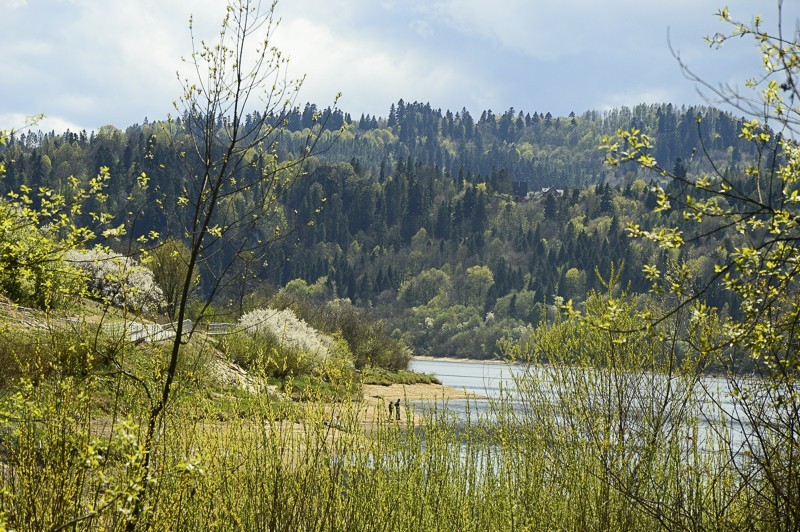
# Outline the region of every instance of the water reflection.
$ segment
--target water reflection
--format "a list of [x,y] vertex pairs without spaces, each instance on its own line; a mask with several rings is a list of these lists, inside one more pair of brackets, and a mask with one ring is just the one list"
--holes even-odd
[[[434,375],[446,386],[474,394],[479,398],[472,399],[449,399],[444,406],[451,412],[463,418],[472,414],[474,419],[481,415],[490,415],[492,407],[491,399],[495,399],[503,395],[510,400],[515,408],[523,408],[523,403],[513,399],[517,394],[515,378],[519,376],[525,371],[524,367],[500,363],[488,363],[473,361],[465,361],[414,359],[409,366],[411,370]],[[416,407],[424,409],[431,408],[430,402],[416,401]]]
[[521,367],[502,363],[467,362],[444,360],[413,359],[410,364],[410,369],[419,372],[433,374],[445,385],[460,390],[465,390],[478,396],[493,397],[499,397],[501,389],[511,392],[515,391],[514,375],[520,375],[525,369]]
[[[526,371],[535,371],[540,383],[551,383],[547,369],[542,366],[530,367],[503,363],[488,363],[476,361],[413,359],[410,365],[411,370],[435,375],[443,385],[472,393],[479,397],[474,399],[453,399],[434,405],[425,401],[415,401],[415,407],[424,410],[443,407],[463,421],[482,419],[491,423],[495,418],[492,411],[497,405],[492,401],[503,396],[504,404],[520,415],[529,408],[525,401],[525,393],[518,393],[516,378],[524,375]],[[745,435],[751,431],[750,424],[728,392],[728,385],[724,378],[704,377],[698,383],[695,393],[700,406],[699,422],[702,429],[700,437],[705,441],[720,429],[724,431],[735,456],[743,450]],[[554,388],[545,394],[548,401],[558,402],[558,386],[553,384]],[[659,378],[649,374],[651,378],[650,385],[655,384]],[[597,370],[575,369],[568,370],[576,372]]]

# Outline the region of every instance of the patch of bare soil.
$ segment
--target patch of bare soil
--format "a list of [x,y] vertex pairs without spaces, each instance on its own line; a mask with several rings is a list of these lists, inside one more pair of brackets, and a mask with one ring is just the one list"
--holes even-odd
[[[408,422],[407,415],[413,415],[415,423],[419,423],[421,419],[418,413],[414,412],[413,406],[407,410],[408,402],[419,401],[440,401],[444,402],[454,399],[477,399],[481,396],[462,390],[438,384],[394,384],[389,386],[377,385],[363,385],[363,392],[364,399],[362,405],[363,423],[369,424],[388,420],[389,412],[389,401],[396,403],[399,398],[401,405],[401,415],[400,424],[404,425]],[[396,416],[396,411],[392,416]]]

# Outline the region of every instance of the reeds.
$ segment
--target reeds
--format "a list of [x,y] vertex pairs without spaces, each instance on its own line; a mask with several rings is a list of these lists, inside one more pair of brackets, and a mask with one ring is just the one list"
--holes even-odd
[[[663,344],[657,343],[645,361],[647,338],[616,346],[612,358],[588,364],[531,365],[512,389],[491,400],[489,408],[458,411],[441,401],[429,407],[406,402],[401,423],[386,419],[384,405],[368,406],[358,401],[307,398],[302,404],[256,387],[247,392],[215,381],[204,349],[187,349],[171,401],[156,432],[147,478],[142,478],[144,434],[149,412],[148,383],[158,381],[159,358],[167,356],[157,348],[125,347],[114,353],[113,362],[85,359],[78,343],[58,335],[34,349],[71,352],[77,356],[41,356],[51,367],[35,380],[11,376],[0,398],[0,530],[119,530],[134,527],[143,530],[557,530],[772,530],[775,524],[764,511],[771,483],[758,481],[762,471],[752,457],[731,455],[731,435],[726,421],[716,422],[691,372],[653,372],[653,363]],[[538,347],[557,346],[574,354],[573,337],[580,329],[564,325],[539,338]],[[19,343],[14,360],[30,357],[32,343]],[[147,492],[142,509],[133,506],[143,489]],[[586,350],[591,339],[584,333],[577,335]]]
[[368,423],[359,403],[328,404],[312,402],[299,406],[270,399],[250,400],[247,412],[212,416],[215,407],[179,400],[168,414],[154,450],[150,479],[135,477],[142,454],[137,442],[140,435],[135,411],[112,427],[102,425],[106,416],[90,399],[95,392],[87,381],[69,378],[44,386],[25,385],[2,402],[2,519],[8,528],[23,530],[60,529],[114,530],[124,528],[130,515],[129,500],[147,482],[150,494],[136,527],[146,530],[493,530],[714,528],[731,529],[748,524],[747,493],[738,492],[734,473],[725,469],[724,455],[701,448],[687,438],[691,425],[664,436],[659,446],[622,449],[612,441],[604,453],[578,428],[580,419],[567,413],[553,421],[552,404],[530,403],[524,410],[506,397],[495,401],[489,414],[465,418],[440,405],[422,416],[408,417],[414,405],[406,405],[407,425],[381,420]]

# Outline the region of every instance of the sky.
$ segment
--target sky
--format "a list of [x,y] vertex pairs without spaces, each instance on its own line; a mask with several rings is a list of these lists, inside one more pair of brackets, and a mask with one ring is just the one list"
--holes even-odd
[[[724,5],[716,0],[322,0],[281,0],[275,9],[280,21],[271,41],[289,60],[288,75],[295,78],[305,76],[298,103],[312,102],[324,108],[341,92],[338,106],[356,119],[362,114],[387,117],[390,105],[400,100],[430,103],[433,108],[456,111],[465,108],[477,118],[483,110],[552,113],[557,116],[648,103],[698,104],[715,102],[682,73],[674,52],[698,75],[713,85],[726,84],[744,89],[744,79],[760,74],[760,53],[751,40],[739,39],[717,50],[709,47],[703,37],[731,29],[714,14]],[[189,16],[198,38],[213,38],[224,12],[224,0],[0,0],[0,128],[20,128],[29,115],[43,113],[48,117],[36,127],[45,130],[95,130],[106,123],[119,127],[166,118],[182,90],[175,74],[191,51]],[[735,18],[747,21],[759,13],[769,22],[777,18],[776,0],[731,0],[730,11]],[[797,9],[784,7],[784,23],[795,29]]]

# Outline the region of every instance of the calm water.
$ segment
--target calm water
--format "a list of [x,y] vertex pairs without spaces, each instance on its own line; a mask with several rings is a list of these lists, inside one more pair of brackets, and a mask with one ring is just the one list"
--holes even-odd
[[[525,367],[498,363],[427,360],[415,359],[411,361],[409,369],[434,375],[445,385],[472,393],[482,397],[491,398],[499,397],[502,391],[507,392],[514,408],[525,408],[524,402],[516,399],[514,376],[525,372]],[[704,396],[699,397],[705,406],[704,410],[709,419],[700,423],[709,430],[711,426],[708,421],[723,422],[731,433],[734,445],[742,445],[744,432],[748,432],[746,421],[737,421],[741,413],[726,392],[727,387],[724,379],[708,377],[702,380],[705,389],[710,391],[714,397]],[[491,412],[490,399],[448,400],[445,406],[449,410],[466,417],[467,412],[487,414]],[[418,402],[423,408],[426,402]]]
[[445,385],[453,388],[470,392],[480,396],[495,397],[499,396],[501,388],[513,391],[514,387],[513,374],[519,374],[523,368],[504,364],[473,362],[422,360],[415,359],[410,362],[410,370],[435,375]]
[[[453,388],[470,392],[480,397],[493,398],[499,397],[502,391],[508,392],[513,398],[516,390],[513,376],[522,372],[523,368],[500,363],[495,363],[425,360],[413,359],[408,369],[434,375],[445,385]],[[444,406],[449,410],[465,418],[468,412],[475,414],[488,414],[491,410],[490,399],[449,399]],[[516,406],[523,406],[518,401],[511,401]],[[421,401],[417,403],[424,407],[426,403]]]

